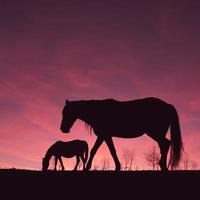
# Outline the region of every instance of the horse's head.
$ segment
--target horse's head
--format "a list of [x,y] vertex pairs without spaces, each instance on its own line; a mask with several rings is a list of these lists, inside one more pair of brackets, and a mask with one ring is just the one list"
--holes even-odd
[[42,158],[42,171],[47,171],[47,170],[49,166],[49,160],[45,158]]
[[62,116],[62,120],[60,128],[63,133],[68,133],[70,130],[73,124],[77,118],[74,112],[74,109],[72,107],[72,102],[69,102],[67,99],[66,102],[64,109],[63,107]]

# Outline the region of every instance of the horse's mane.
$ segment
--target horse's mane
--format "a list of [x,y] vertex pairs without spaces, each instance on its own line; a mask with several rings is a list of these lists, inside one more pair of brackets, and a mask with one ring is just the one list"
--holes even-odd
[[93,130],[92,126],[85,122],[85,130],[91,135]]
[[109,102],[107,103],[111,102],[113,102],[111,103],[118,101],[114,99],[101,99],[99,100],[88,100],[88,102],[97,102],[95,103],[104,102]]
[[91,103],[95,103],[106,102],[110,103],[108,102],[117,102],[117,100],[113,99],[91,99],[89,100],[82,100],[72,101],[74,102],[78,102],[78,103],[82,102]]
[[[97,99],[92,99],[90,100],[83,100],[71,101],[74,103],[78,103],[78,104],[83,102],[87,104],[93,103],[94,104],[98,104],[102,102],[112,103],[115,102],[119,102],[114,99],[99,99],[101,100]],[[90,134],[92,134],[93,130],[93,127],[89,124],[85,122],[85,130]]]

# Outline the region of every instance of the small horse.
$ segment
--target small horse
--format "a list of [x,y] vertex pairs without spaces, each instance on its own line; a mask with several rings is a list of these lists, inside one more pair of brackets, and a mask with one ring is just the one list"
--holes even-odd
[[[81,119],[91,128],[92,126],[94,134],[98,137],[90,153],[90,157],[87,163],[86,170],[91,168],[93,158],[101,144],[105,141],[115,162],[116,170],[120,170],[120,163],[111,137],[131,138],[138,137],[146,134],[158,143],[160,149],[161,157],[159,164],[162,171],[168,170],[167,165],[167,153],[171,144],[171,151],[169,165],[173,168],[177,167],[180,161],[183,147],[178,115],[176,110],[173,105],[167,103],[157,98],[149,97],[149,98],[120,102],[113,99],[97,100],[75,101],[70,102],[67,100],[62,112],[63,117],[60,128],[63,133],[68,133],[76,119]],[[171,140],[170,140],[165,137],[170,126]]]
[[83,163],[83,170],[85,169],[85,165],[87,161],[88,155],[88,145],[86,141],[80,140],[75,140],[67,142],[59,141],[58,141],[51,146],[50,146],[45,155],[42,162],[42,171],[46,171],[48,169],[49,165],[49,161],[53,155],[54,157],[55,155],[55,166],[54,170],[56,171],[57,161],[59,160],[62,167],[62,170],[64,170],[64,166],[61,157],[72,158],[70,157],[76,156],[76,164],[74,168],[74,171],[76,171],[81,157],[81,159]]

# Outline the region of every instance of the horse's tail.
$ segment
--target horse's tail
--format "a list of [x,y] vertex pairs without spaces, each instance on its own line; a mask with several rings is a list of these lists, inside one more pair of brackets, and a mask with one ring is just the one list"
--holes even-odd
[[87,162],[88,156],[88,146],[87,142],[84,142],[84,148],[85,146],[84,151],[85,149],[84,154],[84,166],[86,162]]
[[171,109],[171,122],[170,126],[171,138],[171,148],[169,164],[171,167],[171,169],[173,169],[178,166],[180,162],[181,156],[183,149],[183,145],[182,140],[180,127],[179,122],[179,118],[176,109],[175,110],[174,106],[170,105]]

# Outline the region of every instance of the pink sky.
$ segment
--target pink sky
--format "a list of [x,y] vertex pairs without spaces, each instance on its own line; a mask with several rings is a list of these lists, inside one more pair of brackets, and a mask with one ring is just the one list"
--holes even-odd
[[[153,96],[160,98],[175,106],[179,114],[183,139],[186,151],[190,159],[200,163],[200,70],[199,63],[200,41],[199,36],[200,30],[199,23],[200,15],[197,9],[199,2],[184,0],[180,2],[176,0],[152,1],[107,1],[76,1],[76,3],[69,3],[63,0],[57,1],[22,1],[2,3],[0,10],[0,103],[0,120],[1,124],[0,137],[0,167],[10,167],[36,169],[41,169],[41,159],[49,146],[57,140],[70,140],[79,138],[87,140],[91,148],[96,138],[94,135],[90,136],[85,130],[83,122],[77,121],[69,134],[65,135],[59,130],[61,119],[61,112],[66,99],[77,100],[114,98],[121,101]],[[143,154],[154,144],[150,138],[144,136],[136,139],[114,139],[119,157],[124,150],[128,149],[134,152],[135,157],[133,166],[142,169],[147,169]],[[101,162],[104,157],[108,157],[112,167],[113,163],[105,143],[99,150],[93,163],[101,166]],[[74,164],[74,160],[70,159],[66,164],[70,169]]]

